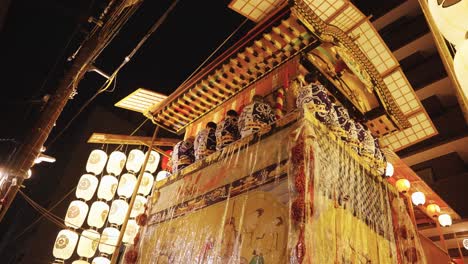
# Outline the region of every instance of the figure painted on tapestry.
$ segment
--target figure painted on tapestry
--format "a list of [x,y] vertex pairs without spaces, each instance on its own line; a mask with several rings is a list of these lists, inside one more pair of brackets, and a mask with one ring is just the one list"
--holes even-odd
[[239,130],[242,138],[260,131],[264,132],[271,130],[271,124],[276,121],[276,118],[274,112],[269,104],[267,104],[262,96],[258,95],[254,95],[251,103],[247,105],[243,108],[239,118]]
[[175,173],[191,164],[195,161],[193,143],[194,145],[194,137],[190,137],[185,140],[179,142],[174,146],[171,158],[172,168],[173,173]]
[[239,254],[238,249],[239,244],[238,241],[239,238],[235,223],[235,218],[231,217],[224,225],[223,236],[221,242],[221,248],[220,255],[223,263],[238,263],[237,259]]
[[315,116],[318,120],[324,124],[331,130],[341,135],[345,134],[341,128],[338,121],[338,117],[331,100],[324,86],[318,82],[318,76],[316,72],[313,72],[306,74],[304,78],[305,84],[299,87],[299,89],[297,92],[296,107],[303,110],[306,107],[313,112],[315,112]]
[[216,134],[216,149],[219,150],[225,147],[240,138],[240,135],[238,125],[238,113],[234,110],[230,110],[226,112],[226,116],[219,124],[216,129],[215,136]]
[[216,151],[216,138],[215,133],[217,126],[214,122],[209,122],[206,124],[206,128],[200,131],[195,138],[194,145],[194,152],[195,160],[198,160],[203,159]]

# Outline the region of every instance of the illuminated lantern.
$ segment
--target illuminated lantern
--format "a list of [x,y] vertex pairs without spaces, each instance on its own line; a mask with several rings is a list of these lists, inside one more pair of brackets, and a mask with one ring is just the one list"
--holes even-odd
[[84,202],[79,200],[76,200],[71,202],[66,213],[65,220],[64,222],[66,226],[76,229],[82,226],[86,218],[89,209],[88,205]]
[[107,218],[109,211],[109,204],[108,206],[105,202],[99,201],[95,201],[91,206],[87,221],[88,225],[99,229],[103,226]]
[[97,257],[93,259],[92,264],[110,264],[110,260],[108,258],[100,256],[101,257]]
[[118,179],[115,177],[110,175],[106,175],[101,178],[101,179],[97,194],[97,198],[105,200],[108,201],[112,200],[115,194],[118,184]]
[[118,199],[113,201],[110,210],[109,215],[109,219],[108,221],[113,224],[120,225],[123,223],[129,206],[127,202],[123,200]]
[[120,232],[119,230],[113,227],[107,227],[103,230],[102,235],[98,247],[100,252],[108,254],[113,254],[115,250]]
[[120,196],[122,196],[128,198],[132,196],[135,185],[137,180],[135,176],[135,175],[127,173],[126,173],[121,176],[117,190],[117,194]]
[[130,216],[131,217],[135,217],[144,212],[145,208],[144,207],[147,201],[147,200],[145,197],[138,195],[135,200]]
[[139,172],[143,163],[145,158],[145,154],[141,150],[137,149],[134,149],[130,151],[126,164],[126,169],[130,172],[135,173]]
[[127,223],[127,224],[122,241],[127,244],[132,244],[134,243],[134,239],[139,230],[139,226],[138,225],[134,219],[130,219]]
[[452,225],[452,219],[450,215],[448,214],[441,214],[440,216],[439,214],[438,220],[440,225],[444,227],[448,227]]
[[410,184],[409,180],[402,178],[404,179],[401,179],[397,180],[395,185],[396,185],[397,190],[402,193],[406,193],[410,188],[411,185]]
[[64,260],[69,259],[72,255],[75,249],[78,239],[78,235],[76,232],[69,230],[64,229],[59,232],[55,241],[53,249],[53,256],[58,259],[62,259]]
[[91,229],[87,229],[82,232],[79,240],[77,250],[77,254],[81,257],[89,258],[93,257],[97,249],[100,238],[100,234],[96,231]]
[[156,180],[156,181],[160,181],[165,179],[171,175],[168,171],[160,171],[157,173]]
[[144,172],[143,177],[140,184],[138,191],[138,193],[142,194],[145,196],[149,194],[151,192],[154,181],[154,179],[153,175],[147,172]]
[[440,207],[436,204],[429,204],[426,209],[426,212],[433,217],[436,217],[440,212]]
[[[160,154],[154,151],[151,151],[148,161],[146,166],[145,171],[152,173],[153,173],[157,170],[160,160]],[[146,152],[145,156],[147,154]]]
[[388,177],[392,177],[394,173],[394,169],[393,165],[389,162],[386,163],[385,176]]
[[119,175],[122,171],[125,165],[126,159],[126,157],[124,153],[119,151],[113,151],[109,157],[109,158],[106,169],[108,173],[114,175],[114,176]]
[[418,206],[420,205],[424,205],[425,203],[425,197],[424,193],[420,192],[414,192],[411,196],[412,201],[414,205]]
[[465,40],[457,46],[457,51],[454,58],[454,62],[453,62],[455,74],[462,89],[465,96],[466,97],[468,97],[468,39],[466,40]]
[[463,244],[464,248],[468,250],[468,239],[464,238],[466,239],[463,239]]
[[86,166],[86,170],[88,173],[92,173],[96,175],[100,174],[103,170],[107,160],[107,155],[103,150],[95,149],[90,153]]
[[86,174],[82,175],[78,183],[76,190],[76,197],[85,200],[85,201],[89,201],[93,196],[97,188],[99,181],[96,176],[95,176],[91,174]]
[[26,178],[24,179],[30,179],[32,175],[32,172],[30,168],[27,172]]
[[73,264],[91,264],[87,261],[83,260],[76,260],[71,263]]
[[[468,11],[468,0],[452,1],[444,0],[446,1],[436,0],[428,0],[428,6],[431,14],[437,27],[443,36],[451,43],[456,46],[457,50],[459,45],[463,42],[466,36],[468,29],[468,24],[466,18]],[[449,3],[454,1],[454,4]]]

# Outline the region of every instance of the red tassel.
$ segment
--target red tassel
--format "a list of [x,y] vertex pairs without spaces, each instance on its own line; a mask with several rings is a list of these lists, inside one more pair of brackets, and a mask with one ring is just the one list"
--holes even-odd
[[136,263],[138,257],[138,253],[135,249],[131,249],[125,253],[125,259],[126,263],[127,263],[131,264]]

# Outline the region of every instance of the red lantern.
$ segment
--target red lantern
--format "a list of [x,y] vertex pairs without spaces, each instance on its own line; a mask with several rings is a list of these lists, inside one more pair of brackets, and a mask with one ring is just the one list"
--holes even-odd
[[165,152],[167,155],[168,156],[164,155],[163,156],[161,163],[161,168],[164,170],[169,171],[173,168],[171,168],[168,166],[169,158],[172,154],[172,150],[166,150]]

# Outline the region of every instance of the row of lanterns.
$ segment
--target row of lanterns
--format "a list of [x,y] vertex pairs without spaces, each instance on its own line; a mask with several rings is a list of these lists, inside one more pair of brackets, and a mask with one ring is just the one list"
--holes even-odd
[[[108,256],[114,253],[120,233],[119,226],[124,223],[129,206],[126,200],[132,196],[137,181],[136,174],[140,171],[146,155],[143,151],[136,149],[131,150],[127,158],[122,151],[115,151],[108,157],[106,152],[97,149],[91,152],[86,165],[86,174],[82,175],[78,183],[75,194],[77,199],[71,202],[65,216],[65,225],[70,229],[63,229],[58,233],[53,250],[53,255],[59,263],[69,259],[73,255],[75,248],[81,259],[75,260],[72,264],[90,264],[87,260],[95,255],[97,248],[101,254],[93,259],[92,264],[106,264],[110,263]],[[144,212],[144,207],[147,201],[146,196],[151,192],[154,181],[153,174],[159,166],[160,156],[156,151],[151,151],[138,191],[134,205],[131,209],[130,217],[122,241],[126,243],[132,243],[139,227],[133,218]],[[90,228],[83,230],[79,236],[77,230],[83,226],[85,219]],[[97,192],[97,200],[92,203],[89,209],[87,202],[91,200]],[[97,176],[103,172],[105,166],[107,175],[102,176],[100,182]],[[107,219],[108,224],[100,234],[99,230],[105,225]],[[127,171],[118,179],[125,166]],[[118,198],[114,199],[115,193],[117,193]]]
[[[427,205],[426,210],[427,214],[433,217],[438,217],[438,221],[441,226],[447,227],[452,225],[452,217],[448,214],[442,214],[439,206],[434,203],[430,203],[432,204]],[[411,193],[411,199],[413,204],[417,206],[423,206],[426,202],[426,198],[423,192],[418,191]],[[395,185],[397,190],[402,193],[407,193],[411,186],[409,180],[403,178],[396,181]]]

